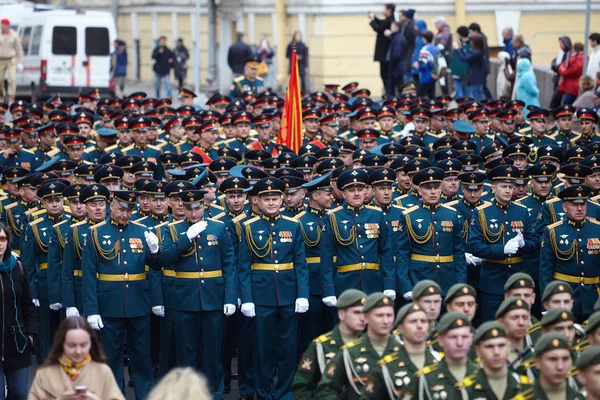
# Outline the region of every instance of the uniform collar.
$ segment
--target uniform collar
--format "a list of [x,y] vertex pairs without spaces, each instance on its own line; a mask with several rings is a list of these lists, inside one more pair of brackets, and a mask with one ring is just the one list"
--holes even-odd
[[464,197],[460,200],[468,207],[471,208],[475,208],[481,205],[482,203],[481,199],[480,199],[474,204],[469,203]]
[[243,138],[237,137],[236,139],[243,144],[245,144],[249,142],[250,140],[250,136],[246,137],[248,138]]
[[264,220],[270,222],[274,222],[280,219],[281,217],[280,213],[272,217],[267,216],[264,214],[260,217]]
[[392,208],[392,203],[390,203],[386,205],[377,205],[374,201],[374,205],[380,208],[384,212],[386,212]]
[[456,194],[452,196],[445,195],[443,192],[440,197],[448,201],[453,201],[457,199],[458,199],[458,194]]
[[422,208],[430,210],[434,210],[438,209],[441,205],[442,204],[438,202],[437,204],[433,205],[429,205],[425,204],[421,199],[420,203],[421,207]]
[[144,147],[139,146],[138,144],[134,144],[134,148],[136,148],[142,151],[144,151],[147,147],[149,145],[147,145]]
[[346,204],[346,209],[351,210],[349,211],[354,211],[354,212],[362,210],[364,207],[365,206],[361,204],[359,207],[354,207],[348,204]]
[[110,223],[115,226],[119,228],[126,228],[128,226],[129,222],[129,221],[122,225],[115,221],[114,219],[110,218]]
[[[192,225],[196,223],[192,222],[187,218],[183,219],[190,225]],[[197,222],[203,221],[206,219],[203,217],[198,221]]]
[[396,192],[400,194],[401,195],[403,195],[409,192],[411,190],[407,191],[406,191],[400,188],[401,187],[396,187]]
[[242,211],[240,213],[236,214],[229,210],[228,212],[228,216],[231,216],[229,217],[234,218],[240,215],[244,212],[242,208]]
[[532,194],[532,198],[537,200],[541,202],[545,202],[549,197],[550,196],[540,196],[534,193]]
[[213,150],[213,147],[212,146],[208,148],[202,147],[203,146],[198,146],[202,152],[203,151],[205,153],[211,152],[209,151]]
[[286,206],[286,210],[294,214],[295,215],[299,213],[304,210],[305,206],[303,205],[299,206],[301,207],[295,208],[291,208]]
[[151,216],[154,220],[160,221],[164,221],[164,220],[168,219],[169,215],[168,213],[164,214],[165,215],[159,216],[157,215],[152,213]]
[[580,221],[574,221],[570,219],[568,219],[568,224],[571,225],[575,226],[576,228],[580,228],[585,224],[586,220],[584,217],[584,220]]
[[48,220],[55,222],[61,219],[61,218],[63,214],[61,211],[61,213],[55,216],[52,216],[48,214],[46,214]]
[[81,219],[77,218],[72,216],[71,219],[72,222],[75,223],[76,223],[86,220],[86,217],[85,217]]
[[321,216],[322,215],[325,213],[325,210],[320,210],[313,208],[309,206],[308,205],[307,210],[306,208],[307,212]]
[[508,204],[504,205],[499,202],[498,202],[496,198],[495,198],[491,201],[499,208],[505,210],[509,208],[510,204],[510,201]]

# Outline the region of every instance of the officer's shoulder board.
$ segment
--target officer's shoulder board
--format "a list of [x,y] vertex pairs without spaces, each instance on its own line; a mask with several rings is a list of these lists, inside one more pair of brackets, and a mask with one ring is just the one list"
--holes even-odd
[[133,149],[134,148],[134,144],[132,144],[122,149],[123,153],[127,153],[126,152]]
[[162,150],[158,147],[154,145],[147,145],[148,148],[158,151],[160,151]]
[[27,216],[29,216],[34,213],[34,212],[38,210],[37,207],[36,207],[26,210],[24,214]]
[[457,212],[457,210],[448,204],[446,202],[445,204],[441,204],[441,206],[452,211]]
[[377,206],[370,205],[366,205],[365,208],[378,211],[382,211],[381,207]]
[[300,213],[293,217],[296,221],[300,221],[301,217],[304,217],[302,216],[306,215],[306,211],[301,211]]
[[483,210],[488,207],[492,205],[492,203],[491,202],[485,203],[475,208],[479,211]]
[[225,209],[225,208],[217,204],[213,203],[211,203],[210,206],[212,208],[219,209],[217,210],[224,211]]
[[149,216],[145,216],[143,217],[138,219],[132,222],[135,222],[141,224],[143,223],[141,222],[147,219],[148,219]]
[[64,224],[68,222],[72,222],[68,219],[66,219],[58,223],[53,225],[53,228],[58,228],[59,226]]
[[34,151],[24,148],[21,148],[21,150],[25,152],[33,155],[34,153]]
[[253,218],[252,218],[248,220],[243,224],[246,225],[246,226],[251,224],[259,220],[261,218],[258,216]]
[[242,220],[247,217],[246,213],[242,212],[241,214],[237,216],[232,219],[232,222],[237,223],[238,223]]
[[177,220],[179,221],[174,221],[166,223],[170,226],[174,226],[180,223],[184,222],[184,220]]
[[444,204],[441,204],[442,206],[453,207],[458,204],[458,200],[453,200],[455,201],[448,202]]
[[37,207],[34,209],[31,210],[33,211],[29,215],[35,219],[38,217],[40,217],[48,212],[47,211],[46,209],[39,210]]
[[70,224],[70,228],[75,228],[88,223],[90,222],[86,220],[82,220],[84,221],[80,221],[71,225]]
[[404,211],[405,209],[405,208],[401,206],[396,204],[392,204],[392,208],[395,208],[399,210]]
[[527,333],[530,334],[537,331],[541,329],[541,324],[542,323],[538,322],[529,327]]
[[512,400],[525,400],[533,398],[534,394],[534,390],[533,387],[532,387],[516,395]]
[[527,209],[527,207],[525,205],[518,203],[513,202],[513,204],[517,206],[522,208]]
[[360,344],[361,342],[361,338],[356,339],[356,340],[348,342],[342,346],[342,350],[347,350],[352,348]]
[[316,344],[328,342],[331,336],[331,332],[328,332],[319,336],[312,341]]
[[415,373],[416,377],[420,377],[426,375],[427,375],[437,370],[438,366],[437,361],[436,363],[424,366],[423,368],[419,370]]
[[224,222],[217,219],[225,215],[225,213],[222,213],[214,217],[210,218],[208,218],[208,220],[216,223],[223,224],[224,224]]
[[340,206],[336,207],[328,211],[328,213],[334,213],[344,208],[342,207],[344,206]]
[[413,206],[408,208],[403,211],[403,215],[407,215],[420,208],[419,205],[415,205]]
[[399,353],[396,351],[389,354],[387,354],[378,360],[377,364],[380,366],[386,365],[395,361],[398,359]]
[[595,219],[590,217],[586,217],[588,222],[589,222],[595,225],[600,225],[600,221],[599,221]]
[[41,218],[37,218],[39,219],[36,219],[29,224],[33,226],[43,221],[45,219]]
[[555,202],[560,201],[560,198],[556,197],[554,197],[552,198],[545,201],[547,202],[544,202],[550,204]]
[[154,229],[158,230],[157,231],[166,226],[170,224],[170,222],[168,221],[164,221],[166,222],[163,222],[155,226]]
[[99,223],[94,225],[91,225],[90,228],[91,229],[95,230],[100,227],[105,225],[106,223],[106,221],[103,221]]
[[289,217],[282,215],[281,217],[282,219],[296,223],[296,224],[299,223],[297,220],[291,217]]
[[114,144],[114,145],[107,147],[104,149],[104,152],[107,153],[112,152],[110,151],[115,150],[119,148],[119,145],[118,144]]
[[240,82],[245,79],[245,75],[242,75],[234,79],[234,82]]
[[464,389],[471,386],[475,383],[475,378],[477,374],[477,373],[473,374],[465,377],[460,381],[455,384],[455,387],[459,389]]
[[53,149],[46,153],[45,154],[50,157],[53,157],[59,153],[61,151],[57,148],[53,148]]
[[135,225],[139,226],[145,229],[145,230],[152,229],[148,227],[143,224],[138,222],[138,220],[130,222]]
[[20,203],[16,202],[14,202],[10,204],[5,207],[7,210],[17,206]]
[[[88,153],[88,154],[93,152],[97,150],[95,147],[86,147],[88,148],[84,149],[84,153]],[[45,153],[48,155],[50,155],[50,151],[49,153]]]
[[563,223],[563,220],[560,220],[547,226],[548,229],[553,229],[559,226]]

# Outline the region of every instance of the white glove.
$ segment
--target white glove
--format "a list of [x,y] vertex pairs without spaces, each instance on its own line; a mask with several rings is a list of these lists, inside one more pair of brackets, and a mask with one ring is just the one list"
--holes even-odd
[[407,123],[401,133],[401,137],[406,137],[412,134],[413,133],[415,128],[414,123],[410,122],[408,123]]
[[524,247],[525,243],[524,238],[521,231],[517,231],[517,239],[519,248]]
[[256,313],[255,312],[255,307],[254,303],[243,303],[241,306],[241,311],[244,316],[251,318],[255,317]]
[[396,298],[396,291],[394,290],[390,290],[388,289],[383,291],[384,295],[388,296],[389,297],[393,300],[397,299]]
[[413,292],[411,291],[408,292],[403,294],[403,298],[408,301],[412,300],[413,296]]
[[17,66],[17,70],[18,72],[22,72],[24,69],[24,65],[22,63],[18,63]]
[[80,316],[78,309],[75,307],[67,307],[66,310],[66,316],[67,318]]
[[336,296],[328,296],[324,298],[323,297],[322,302],[329,307],[335,307],[337,303],[337,300]]
[[40,304],[39,299],[32,299],[33,304],[37,307],[40,307]]
[[513,239],[511,239],[505,244],[504,249],[504,254],[507,255],[511,255],[517,253],[517,252],[519,248],[518,241]]
[[158,237],[152,232],[150,232],[146,231],[145,233],[144,231],[145,240],[151,253],[152,254],[156,254],[159,250],[159,244]]
[[224,313],[226,316],[230,316],[234,314],[236,309],[236,306],[232,304],[225,304],[224,307]]
[[483,260],[481,260],[483,259],[478,257],[472,256],[472,258],[471,259],[474,265],[481,265]]
[[207,225],[207,221],[199,221],[188,228],[186,234],[189,240],[193,240],[195,238],[202,232],[206,229]]
[[304,298],[297,298],[295,304],[295,312],[298,313],[303,313],[307,312],[309,308],[309,304],[308,299]]
[[165,311],[164,306],[160,305],[159,306],[155,306],[151,308],[152,313],[159,317],[164,317],[165,315]]
[[50,304],[49,308],[52,310],[57,311],[61,309],[62,308],[62,304],[60,303],[52,303],[54,304]]
[[97,315],[91,315],[87,317],[87,320],[91,327],[96,330],[99,330],[104,327],[102,320],[100,316],[100,315],[95,314]]

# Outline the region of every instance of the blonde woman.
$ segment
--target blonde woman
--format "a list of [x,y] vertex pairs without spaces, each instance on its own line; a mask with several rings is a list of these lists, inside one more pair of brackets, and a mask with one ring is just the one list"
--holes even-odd
[[212,398],[208,388],[206,379],[198,374],[193,369],[189,368],[176,368],[170,371],[155,387],[149,394],[148,400],[211,400]]

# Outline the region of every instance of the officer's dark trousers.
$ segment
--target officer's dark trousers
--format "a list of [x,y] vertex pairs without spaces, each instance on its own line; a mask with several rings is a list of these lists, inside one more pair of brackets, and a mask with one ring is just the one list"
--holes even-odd
[[299,314],[298,319],[299,326],[298,349],[298,358],[301,357],[304,352],[313,339],[317,338],[320,335],[329,331],[333,328],[333,319],[332,317],[333,309],[322,303],[322,296],[309,296],[309,310],[305,313]]
[[160,319],[160,342],[159,365],[157,379],[160,379],[176,366],[176,355],[174,323],[174,309],[166,309],[164,317]]
[[108,359],[108,363],[122,392],[125,393],[123,362],[125,341],[131,361],[131,368],[130,368],[136,399],[141,400],[146,399],[153,383],[152,366],[150,356],[150,315],[146,316],[133,318],[103,318],[104,327],[101,331],[101,340],[104,351]]
[[238,362],[238,387],[241,396],[253,396],[255,392],[253,360],[253,339],[255,334],[254,325],[254,318],[249,318],[240,313],[239,320],[239,329]]
[[[214,400],[222,399],[224,382],[221,356],[223,331],[222,318],[222,311],[189,312],[174,310],[175,318],[176,352],[177,365],[183,367],[193,367],[198,369],[207,377]],[[197,365],[197,359],[202,359],[201,365]]]
[[60,323],[60,312],[49,309],[49,299],[39,299],[40,303],[40,307],[36,307],[36,313],[39,329],[39,333],[36,338],[36,357],[39,365],[44,362],[52,346],[53,336],[57,329]]
[[482,309],[482,322],[490,321],[495,319],[495,315],[500,305],[504,299],[504,295],[484,293],[482,291],[481,296],[481,300],[480,304]]
[[[294,305],[275,307],[262,306],[256,305],[255,330],[254,353],[253,362],[255,377],[256,395],[259,400],[270,400],[273,392],[276,400],[285,399],[293,399],[291,390],[296,366],[297,332],[297,318],[294,311]],[[273,388],[273,376],[271,367],[274,351],[277,352],[277,382]]]

